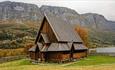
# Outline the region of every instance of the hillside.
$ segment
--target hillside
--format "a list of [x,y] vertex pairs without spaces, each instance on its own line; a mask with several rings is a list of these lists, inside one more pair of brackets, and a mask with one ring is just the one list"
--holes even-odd
[[74,28],[78,25],[80,25],[89,29],[89,39],[91,46],[89,47],[97,47],[108,46],[115,45],[115,23],[114,21],[110,21],[108,20],[102,15],[94,13],[90,13],[80,14],[78,13],[74,10],[67,8],[63,7],[47,6],[41,6],[40,9],[37,5],[24,3],[16,2],[5,1],[0,3],[0,48],[12,48],[23,47],[28,43],[33,43],[37,34],[37,32],[39,28],[41,21],[42,23],[43,16],[43,12],[51,13],[52,14],[56,16],[60,16],[60,18],[61,18],[74,26],[72,27]]
[[0,5],[0,48],[15,48],[24,47],[27,43],[31,43],[31,42],[33,43],[37,33],[39,25],[41,22],[43,16],[42,15],[39,9],[36,5],[32,4],[29,4],[16,2],[4,1],[6,2],[1,2]]
[[37,32],[38,29],[33,27],[30,27],[34,25],[30,25],[28,26],[29,25],[25,25],[23,24],[24,25],[16,24],[0,24],[0,26],[3,28],[0,28],[0,48],[19,48],[23,47],[27,44],[32,42],[33,43],[36,36]]

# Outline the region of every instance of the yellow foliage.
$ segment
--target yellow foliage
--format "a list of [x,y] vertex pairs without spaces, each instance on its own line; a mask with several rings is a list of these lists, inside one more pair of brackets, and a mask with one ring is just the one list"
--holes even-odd
[[75,29],[75,30],[80,36],[83,41],[84,45],[88,46],[88,29],[79,25],[77,25]]
[[0,49],[0,57],[13,56],[20,55],[24,55],[25,54],[24,49],[25,48],[19,48],[17,49]]
[[24,52],[28,54],[28,50],[33,46],[35,45],[32,43],[28,43],[25,45]]

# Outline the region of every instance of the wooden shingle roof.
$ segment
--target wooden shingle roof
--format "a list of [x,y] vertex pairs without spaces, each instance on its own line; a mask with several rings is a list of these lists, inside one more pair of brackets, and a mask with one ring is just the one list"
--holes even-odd
[[77,50],[87,50],[88,49],[85,45],[81,44],[72,44],[74,45],[74,49]]
[[80,37],[77,32],[76,33],[74,29],[69,22],[63,20],[60,16],[56,16],[49,13],[44,13],[44,18],[39,31],[35,42],[36,44],[40,35],[40,30],[41,30],[45,20],[47,20],[53,31],[56,37],[59,42],[82,42],[81,38]]
[[58,17],[51,14],[45,13],[45,16],[49,23],[52,29],[58,40],[58,41],[62,41],[73,42],[82,42],[81,38],[79,36],[75,31],[74,28],[72,28],[71,24],[68,24],[70,23],[63,20],[58,16]]
[[44,46],[42,50],[42,52],[53,51],[70,51],[71,48],[65,43],[53,43],[48,47]]
[[[52,43],[48,46],[44,45],[44,47],[41,43],[37,43],[37,46],[34,46],[28,50],[31,52],[31,51],[34,52],[35,52],[37,47],[39,48],[39,51],[44,52],[57,51],[71,51],[72,45],[72,43]],[[79,44],[73,43],[73,46],[75,50],[87,50],[88,48],[82,44]]]
[[31,47],[28,51],[31,52],[35,52],[36,50],[36,46]]

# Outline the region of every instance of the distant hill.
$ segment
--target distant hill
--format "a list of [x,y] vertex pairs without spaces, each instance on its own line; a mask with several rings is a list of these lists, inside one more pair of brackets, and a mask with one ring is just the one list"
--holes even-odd
[[108,20],[102,15],[94,13],[91,13],[79,14],[74,10],[68,8],[62,7],[47,6],[43,6],[39,8],[42,10],[40,11],[43,11],[44,13],[44,11],[48,13],[52,13],[57,16],[61,16],[62,18],[63,19],[67,21],[72,24],[79,24],[83,26],[85,26],[96,29],[105,30],[111,30],[109,31],[114,30],[115,30],[115,22],[114,21],[110,21]]
[[89,33],[89,40],[91,43],[92,44],[91,47],[94,46],[99,47],[111,45],[115,45],[115,23],[114,21],[110,21],[108,20],[102,15],[94,13],[90,13],[80,14],[78,13],[74,10],[67,8],[63,7],[47,6],[41,6],[40,9],[37,5],[24,3],[17,2],[3,1],[5,2],[0,2],[0,48],[6,48],[22,47],[27,43],[34,42],[35,38],[37,34],[37,32],[39,28],[39,26],[43,18],[43,12],[51,13],[56,16],[61,16],[59,17],[73,25],[75,28],[78,24],[85,27],[86,27],[90,30]]

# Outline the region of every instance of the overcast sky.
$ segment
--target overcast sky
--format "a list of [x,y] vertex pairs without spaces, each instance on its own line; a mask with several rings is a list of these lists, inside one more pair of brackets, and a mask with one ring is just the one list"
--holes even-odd
[[[8,1],[12,1],[21,2],[30,3],[38,5],[40,8],[41,5],[45,5],[58,6],[67,7],[75,10],[79,13],[81,14],[84,13],[96,13],[104,15],[108,20],[114,20],[115,22],[115,0],[76,0],[78,1],[74,0],[8,0]],[[7,0],[0,0],[1,1],[5,1]]]

